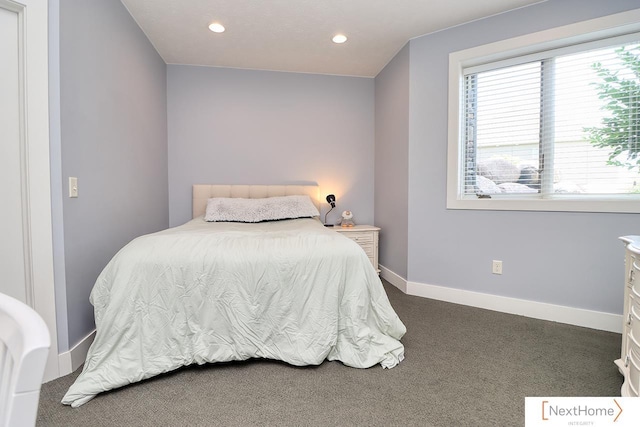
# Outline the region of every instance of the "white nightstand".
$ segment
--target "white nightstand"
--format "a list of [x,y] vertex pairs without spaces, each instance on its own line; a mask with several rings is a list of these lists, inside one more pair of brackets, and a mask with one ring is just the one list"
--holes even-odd
[[331,228],[335,231],[343,234],[357,243],[361,246],[369,258],[372,264],[378,273],[380,273],[378,266],[378,245],[380,228],[369,225],[356,225],[352,227],[344,227],[337,225]]

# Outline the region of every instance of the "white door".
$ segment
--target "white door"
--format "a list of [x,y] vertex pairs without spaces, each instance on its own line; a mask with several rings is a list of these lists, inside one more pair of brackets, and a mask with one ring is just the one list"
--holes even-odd
[[45,381],[59,376],[53,263],[49,154],[48,87],[48,32],[47,12],[48,2],[41,0],[0,0],[0,227],[0,292],[10,295],[30,305],[42,316],[50,330],[52,344],[45,372]]

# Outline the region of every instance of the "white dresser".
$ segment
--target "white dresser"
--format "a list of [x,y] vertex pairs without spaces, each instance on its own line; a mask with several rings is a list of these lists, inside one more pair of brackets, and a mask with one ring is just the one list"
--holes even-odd
[[361,246],[369,258],[372,264],[378,273],[380,273],[378,266],[378,252],[379,232],[381,228],[369,225],[356,225],[352,227],[345,227],[337,226],[333,227],[334,230],[343,234],[353,240]]
[[624,296],[623,326],[622,337],[621,358],[615,362],[624,378],[624,382],[621,389],[621,396],[626,397],[635,397],[640,396],[640,236],[625,236],[620,238],[625,244],[625,273]]

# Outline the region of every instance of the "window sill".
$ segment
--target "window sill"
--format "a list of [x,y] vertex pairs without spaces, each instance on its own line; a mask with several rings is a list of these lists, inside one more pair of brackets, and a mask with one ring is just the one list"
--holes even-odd
[[571,212],[623,213],[640,213],[640,195],[632,195],[610,196],[605,197],[599,196],[585,196],[555,195],[550,198],[524,198],[519,195],[517,199],[509,196],[498,196],[492,195],[491,199],[470,197],[466,198],[449,197],[447,201],[447,209],[476,210],[532,211]]

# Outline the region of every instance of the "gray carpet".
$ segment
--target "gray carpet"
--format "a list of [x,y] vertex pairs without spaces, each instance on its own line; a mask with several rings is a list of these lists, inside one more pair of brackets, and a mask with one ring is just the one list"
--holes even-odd
[[385,282],[390,301],[409,330],[404,338],[406,358],[396,369],[384,370],[378,366],[362,370],[347,367],[338,362],[326,362],[319,366],[300,368],[277,362],[260,360],[189,367],[100,395],[80,408],[74,409],[58,403],[79,372],[43,384],[37,426],[375,426],[524,426],[524,396],[619,396],[622,378],[612,361],[620,356],[621,335],[538,320],[405,295]]

